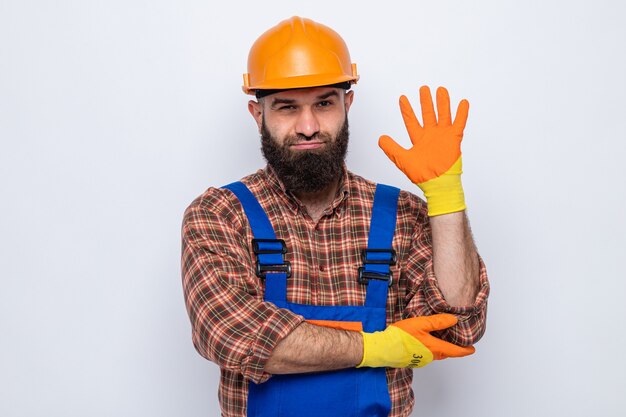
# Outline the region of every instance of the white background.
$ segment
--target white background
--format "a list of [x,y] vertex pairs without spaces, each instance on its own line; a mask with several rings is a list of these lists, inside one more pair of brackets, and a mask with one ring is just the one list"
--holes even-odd
[[351,114],[350,169],[371,179],[417,191],[375,146],[379,134],[386,133],[408,144],[397,106],[398,95],[406,94],[417,104],[419,85],[446,85],[455,104],[467,97],[472,105],[464,140],[464,182],[475,239],[488,267],[492,286],[487,333],[470,359],[442,361],[415,372],[416,407],[413,416],[621,416],[625,413],[624,259],[626,255],[624,209],[626,195],[624,183],[626,66],[626,7],[619,1],[438,1],[376,2],[350,1],[211,3],[207,1],[140,0],[72,1],[1,0],[0,5],[0,416],[218,416],[217,394],[218,368],[194,353],[180,283],[180,225],[184,208],[206,188],[231,182],[263,166],[257,133],[240,87],[250,45],[262,32],[290,15],[308,16],[335,29],[346,39],[361,76]]

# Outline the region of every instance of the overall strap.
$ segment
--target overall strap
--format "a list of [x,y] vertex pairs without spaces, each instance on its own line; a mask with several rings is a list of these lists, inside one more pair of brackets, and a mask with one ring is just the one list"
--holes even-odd
[[363,267],[359,268],[359,282],[368,285],[366,296],[365,307],[385,307],[388,293],[388,287],[392,285],[393,279],[390,270],[390,265],[396,264],[396,252],[391,248],[396,225],[398,199],[400,190],[397,188],[377,183],[374,199],[367,249],[362,251]]
[[252,242],[253,250],[257,258],[256,263],[256,275],[265,280],[265,301],[286,301],[287,278],[291,275],[291,267],[289,262],[283,260],[283,256],[286,252],[285,240],[277,239],[273,227],[261,205],[246,185],[241,182],[235,182],[223,187],[233,192],[242,205],[249,222],[254,238]]

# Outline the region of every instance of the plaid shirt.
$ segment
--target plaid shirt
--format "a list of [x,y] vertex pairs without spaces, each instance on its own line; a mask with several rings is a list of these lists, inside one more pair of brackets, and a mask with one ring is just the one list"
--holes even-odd
[[[305,320],[301,316],[263,301],[264,284],[254,273],[255,258],[250,243],[253,236],[239,200],[229,190],[210,188],[190,205],[185,213],[182,231],[182,273],[186,305],[192,325],[194,346],[203,357],[218,364],[222,371],[218,395],[223,415],[227,417],[244,417],[246,413],[248,381],[265,382],[271,375],[264,372],[264,366],[275,345]],[[364,305],[366,287],[357,282],[357,268],[362,265],[360,252],[367,244],[375,184],[345,170],[342,184],[334,200],[317,223],[310,218],[301,202],[284,188],[271,169],[267,168],[242,179],[265,210],[279,239],[284,239],[288,249],[285,259],[291,262],[293,273],[288,282],[288,302],[319,305]],[[484,334],[489,287],[484,263],[480,262],[480,291],[473,305],[453,308],[447,304],[439,289],[433,272],[431,234],[426,204],[415,195],[402,191],[399,198],[397,221],[393,245],[399,261],[391,269],[395,283],[390,287],[386,307],[388,324],[404,318],[447,312],[458,315],[458,325],[439,333],[439,337],[459,345],[472,345]],[[390,416],[408,416],[413,408],[414,398],[411,386],[413,370],[387,368],[387,379],[392,405]]]

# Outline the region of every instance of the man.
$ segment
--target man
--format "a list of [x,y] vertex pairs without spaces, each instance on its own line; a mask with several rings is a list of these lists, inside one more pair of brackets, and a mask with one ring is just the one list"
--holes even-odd
[[355,94],[350,88],[358,79],[356,65],[352,64],[346,45],[334,30],[310,20],[294,17],[265,32],[251,48],[243,90],[258,97],[247,105],[258,127],[268,167],[223,188],[211,188],[195,200],[186,211],[183,226],[182,270],[186,302],[193,329],[193,343],[200,354],[221,366],[219,398],[223,416],[407,416],[415,403],[411,385],[413,370],[441,358],[467,356],[475,351],[471,346],[484,334],[488,285],[485,268],[477,254],[468,225],[461,181],[460,144],[468,111],[468,101],[462,101],[453,122],[446,89],[437,89],[437,119],[428,87],[420,89],[423,125],[417,120],[405,96],[399,104],[413,145],[408,151],[384,135],[378,144],[403,172],[424,191],[428,205],[410,193],[370,182],[348,171],[344,162],[348,144],[348,113]]

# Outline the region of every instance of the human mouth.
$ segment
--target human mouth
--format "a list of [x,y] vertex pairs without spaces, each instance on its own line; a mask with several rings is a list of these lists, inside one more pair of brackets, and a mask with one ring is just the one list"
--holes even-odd
[[322,148],[320,147],[324,146],[324,142],[316,141],[311,141],[309,142],[302,142],[290,145],[292,149],[304,150],[315,149]]

